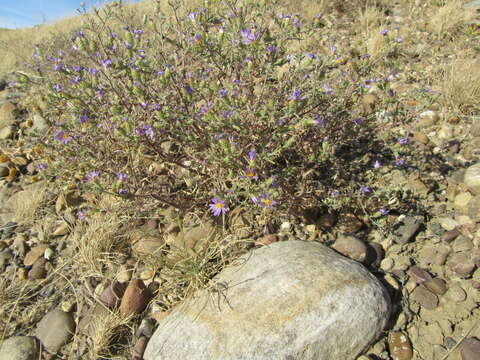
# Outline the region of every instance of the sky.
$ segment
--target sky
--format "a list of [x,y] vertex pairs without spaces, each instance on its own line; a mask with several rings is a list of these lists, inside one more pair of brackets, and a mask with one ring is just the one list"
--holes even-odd
[[[51,22],[57,20],[77,14],[76,9],[78,9],[82,0],[0,0],[0,28],[16,28],[29,27],[47,22]],[[83,0],[88,10],[93,6],[97,6],[113,1],[111,0]]]

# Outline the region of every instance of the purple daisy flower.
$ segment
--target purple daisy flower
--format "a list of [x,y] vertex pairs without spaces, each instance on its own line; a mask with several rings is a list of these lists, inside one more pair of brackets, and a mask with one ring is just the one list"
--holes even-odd
[[408,137],[404,137],[399,139],[399,143],[402,145],[407,145],[409,143],[409,139]]
[[219,95],[219,96],[224,97],[228,95],[228,90],[224,89],[218,91]]
[[247,45],[252,43],[259,39],[260,37],[260,33],[258,32],[254,33],[251,29],[242,29],[241,32],[242,42]]
[[257,153],[255,149],[251,149],[248,154],[249,160],[254,161],[255,161],[256,157],[257,157]]
[[384,208],[382,208],[379,210],[381,215],[384,216],[386,216],[388,214],[388,210]]
[[84,123],[88,122],[89,120],[88,116],[86,115],[81,115],[79,119],[79,122],[83,124]]
[[67,132],[63,131],[58,131],[55,136],[55,140],[59,141],[63,144],[67,144],[72,138]]
[[128,190],[123,188],[119,189],[119,194],[122,195],[126,195],[128,194]]
[[382,166],[381,162],[378,160],[376,160],[374,164],[374,168],[378,169],[379,168]]
[[259,205],[264,208],[271,208],[278,204],[276,200],[270,199],[270,195],[267,193],[266,193],[259,197],[252,197],[252,201],[256,204]]
[[367,194],[371,192],[371,190],[366,186],[361,186],[360,188],[360,192],[364,193],[362,194]]
[[60,84],[55,84],[53,87],[53,89],[57,92],[61,92],[63,88],[62,87]]
[[120,181],[125,181],[128,177],[129,176],[125,173],[119,173],[118,172],[117,177]]
[[100,175],[100,172],[97,170],[95,170],[87,174],[85,178],[85,182],[90,182],[92,181]]
[[333,95],[333,89],[328,85],[324,85],[323,87],[327,95]]
[[381,31],[381,35],[386,36],[388,34],[389,30],[388,29],[384,29]]
[[314,121],[315,125],[320,127],[324,127],[325,125],[325,117],[322,115],[317,115],[316,117],[315,115]]
[[240,178],[247,179],[251,179],[258,180],[258,176],[255,174],[255,170],[252,168],[247,168],[245,171],[245,175]]
[[210,209],[214,216],[220,216],[218,215],[224,214],[229,210],[226,206],[224,201],[216,197],[215,197],[210,201],[213,202],[209,205]]
[[83,210],[80,210],[78,213],[78,219],[81,221],[85,220],[87,216],[87,212]]
[[300,101],[305,99],[305,97],[302,97],[302,95],[301,90],[295,90],[292,92],[292,96],[291,94],[290,99],[296,101]]

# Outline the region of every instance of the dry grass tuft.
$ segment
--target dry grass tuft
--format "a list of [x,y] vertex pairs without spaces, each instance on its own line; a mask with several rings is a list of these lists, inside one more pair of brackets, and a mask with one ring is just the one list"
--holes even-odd
[[440,86],[442,90],[441,100],[444,106],[452,110],[458,114],[478,114],[480,107],[478,100],[480,97],[480,61],[477,59],[457,59],[452,63],[444,67],[444,71]]
[[463,8],[463,1],[459,0],[451,0],[445,2],[442,6],[433,9],[431,14],[428,18],[428,22],[427,29],[440,37],[444,37],[450,35],[455,32],[471,20],[473,13],[470,11]]
[[127,339],[131,339],[131,335],[133,331],[128,324],[131,319],[128,317],[123,317],[117,312],[110,311],[103,316],[93,319],[91,326],[91,344],[89,348],[88,355],[88,359],[112,359],[116,355],[113,353],[125,352],[126,349],[132,348],[132,346]]
[[83,277],[94,276],[104,276],[105,269],[112,269],[112,263],[115,263],[118,257],[118,252],[123,247],[122,240],[118,235],[119,230],[123,224],[123,220],[119,218],[118,214],[113,211],[109,211],[105,214],[101,213],[93,214],[90,216],[87,224],[78,225],[71,237],[72,244],[77,250],[74,265],[78,274],[82,274]]
[[47,190],[44,183],[40,182],[27,187],[26,189],[15,194],[9,199],[5,211],[11,214],[14,219],[20,224],[32,224],[39,215],[39,210],[46,200]]

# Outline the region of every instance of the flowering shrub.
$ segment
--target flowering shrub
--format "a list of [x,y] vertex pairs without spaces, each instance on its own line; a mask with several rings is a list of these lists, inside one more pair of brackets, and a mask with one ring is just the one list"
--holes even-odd
[[[21,79],[25,83],[45,88],[44,99],[48,105],[42,115],[53,125],[54,131],[48,138],[39,138],[48,161],[45,175],[59,176],[60,181],[74,181],[87,188],[114,194],[143,204],[151,200],[183,210],[202,209],[217,217],[236,207],[251,207],[253,211],[274,210],[298,215],[302,209],[320,205],[364,207],[364,198],[376,198],[374,171],[385,162],[402,162],[400,155],[391,153],[378,139],[373,117],[363,117],[358,107],[361,98],[373,81],[383,88],[388,88],[388,79],[367,80],[346,66],[340,50],[332,44],[331,51],[324,53],[288,53],[289,42],[316,35],[320,16],[302,20],[298,16],[275,13],[271,2],[244,1],[242,5],[210,0],[204,7],[181,15],[176,12],[172,21],[167,21],[160,11],[134,26],[115,26],[109,19],[122,17],[122,9],[117,3],[86,17],[83,28],[72,36],[69,47],[47,54],[39,47],[34,54],[34,67],[41,78]],[[386,211],[384,199],[378,198],[369,212]],[[406,146],[408,139],[400,139],[401,148]]]

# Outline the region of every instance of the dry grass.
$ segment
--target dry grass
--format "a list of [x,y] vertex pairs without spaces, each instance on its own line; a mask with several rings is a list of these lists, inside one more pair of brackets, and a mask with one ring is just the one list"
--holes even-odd
[[450,35],[469,22],[473,15],[473,12],[463,8],[463,1],[459,0],[450,0],[445,2],[442,6],[433,8],[429,17],[428,18],[428,22],[427,29],[439,37],[444,37]]
[[20,224],[33,224],[39,216],[39,212],[46,199],[47,194],[47,190],[44,184],[39,182],[28,187],[24,190],[17,193],[12,196],[2,211],[8,214]]
[[450,64],[443,66],[444,74],[441,80],[440,85],[442,95],[441,98],[442,104],[456,114],[477,114],[480,110],[479,100],[480,98],[480,61],[477,59],[458,59]]

